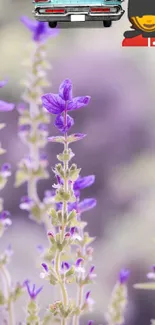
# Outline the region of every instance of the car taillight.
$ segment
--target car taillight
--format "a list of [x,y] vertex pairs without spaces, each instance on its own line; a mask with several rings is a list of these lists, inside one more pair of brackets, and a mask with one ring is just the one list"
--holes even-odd
[[50,0],[34,0],[35,3],[46,2],[50,2]]
[[54,9],[48,8],[50,9],[45,9],[45,13],[57,14],[61,14],[65,13],[65,9],[57,8],[59,9]]
[[110,12],[110,8],[106,7],[102,8],[95,7],[97,8],[93,7],[89,10],[93,13],[100,13],[104,12],[102,13],[106,12]]

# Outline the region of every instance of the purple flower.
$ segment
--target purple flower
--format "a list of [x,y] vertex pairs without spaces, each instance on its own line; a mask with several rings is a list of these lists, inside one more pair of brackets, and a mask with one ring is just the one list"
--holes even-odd
[[89,291],[86,293],[85,300],[86,302],[90,310],[91,310],[93,305],[94,305],[94,300],[90,297],[91,291]]
[[50,29],[47,22],[41,22],[29,19],[28,17],[24,16],[21,18],[21,22],[32,32],[32,37],[35,42],[39,42],[46,41],[49,37],[53,37],[58,35],[59,31],[57,28],[53,29]]
[[30,286],[28,279],[26,282],[25,280],[25,285],[27,289],[29,295],[32,300],[35,300],[38,294],[42,291],[43,287],[40,287],[40,288],[36,290],[36,288],[35,283],[31,289]]
[[[55,94],[49,93],[42,96],[42,103],[45,108],[50,112],[48,113],[56,114],[60,114],[64,111],[67,111],[76,110],[84,106],[88,105],[90,98],[91,97],[87,96],[72,98],[72,84],[70,80],[66,79],[61,84],[59,88],[59,94]],[[70,98],[66,100],[65,98]]]
[[58,115],[55,120],[55,125],[58,129],[60,132],[65,133],[74,125],[74,119],[67,114],[66,119],[66,123],[64,117],[62,115]]
[[80,177],[75,181],[73,188],[75,190],[80,190],[90,186],[94,183],[95,179],[95,176],[93,175],[88,175],[90,176]]
[[89,320],[88,325],[93,325],[93,321],[91,320]]
[[44,199],[43,200],[44,204],[49,204],[54,203],[55,191],[56,190],[46,190],[44,194]]
[[0,100],[0,110],[1,112],[8,111],[12,111],[14,109],[15,105],[12,103],[8,103],[4,101]]
[[22,124],[24,125],[20,125],[18,129],[19,134],[20,133],[24,133],[22,132],[26,133],[30,131],[31,130],[31,126],[28,124]]
[[92,266],[89,271],[89,272],[88,276],[91,281],[93,279],[96,278],[96,274],[94,272],[95,266]]
[[38,127],[39,131],[40,131],[46,134],[48,134],[48,125],[43,123],[41,123],[41,125],[40,123]]
[[77,259],[76,264],[77,269],[84,261],[82,258],[78,258],[80,259]]
[[7,163],[3,164],[3,165],[1,169],[1,173],[4,178],[7,177],[9,177],[11,174],[11,165]]
[[43,263],[42,262],[42,266],[46,272],[48,272],[48,268],[47,264]]
[[62,272],[64,273],[70,269],[70,264],[66,262],[62,262],[61,267]]
[[4,81],[0,81],[0,88],[2,88],[6,85],[8,81],[6,80],[2,80]]
[[80,214],[81,213],[85,211],[87,211],[95,207],[97,202],[96,199],[92,198],[87,198],[89,199],[85,199],[78,204],[78,209]]
[[9,226],[13,223],[12,222],[10,218],[10,213],[7,211],[2,211],[0,214],[0,222],[3,226],[7,228]]
[[49,274],[49,269],[46,263],[42,263],[42,266],[44,270],[42,270],[44,271],[40,273],[40,278],[43,279],[47,278]]
[[29,196],[25,196],[21,198],[20,207],[23,211],[24,210],[30,211],[34,204],[33,200],[28,197]]
[[125,284],[126,283],[128,279],[130,274],[129,270],[125,269],[122,269],[119,275],[119,280],[120,284]]
[[92,198],[87,198],[89,199],[85,199],[78,203],[79,202],[71,203],[69,204],[68,207],[69,212],[73,210],[74,209],[80,214],[91,209],[95,207],[97,202],[96,199]]

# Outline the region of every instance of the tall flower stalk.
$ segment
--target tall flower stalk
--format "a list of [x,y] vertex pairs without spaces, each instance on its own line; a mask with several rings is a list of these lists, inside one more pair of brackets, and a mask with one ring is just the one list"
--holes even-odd
[[110,303],[108,307],[107,317],[107,324],[110,325],[123,325],[124,323],[125,314],[128,301],[128,296],[127,281],[129,277],[129,271],[124,269],[123,271],[122,269],[119,275],[119,278],[113,290],[111,299]]
[[[89,266],[87,264],[92,258],[93,249],[89,245],[95,240],[89,236],[88,232],[85,232],[86,223],[81,220],[81,213],[92,208],[96,205],[96,200],[91,198],[80,201],[80,190],[94,183],[94,176],[80,177],[80,173],[81,169],[74,163],[70,165],[70,161],[75,156],[70,147],[70,143],[83,139],[86,135],[78,133],[67,135],[74,123],[74,119],[68,114],[69,111],[76,110],[87,105],[90,100],[90,96],[79,97],[73,98],[72,93],[72,84],[70,80],[66,79],[60,86],[58,94],[47,94],[42,97],[43,106],[47,109],[49,113],[56,115],[55,126],[63,135],[50,137],[49,141],[63,144],[64,150],[57,157],[59,161],[53,170],[56,178],[56,182],[53,186],[55,192],[54,199],[56,208],[52,208],[50,213],[51,219],[51,227],[55,226],[55,234],[49,228],[48,237],[50,244],[48,262],[43,261],[42,265],[43,271],[40,278],[45,278],[53,285],[59,286],[61,295],[59,300],[49,305],[49,310],[53,316],[53,320],[59,319],[62,325],[68,325],[71,318],[74,325],[78,325],[81,315],[90,310],[93,303],[90,292],[85,289],[88,284],[92,283],[95,276],[93,265]],[[77,299],[70,298],[68,292],[68,285],[76,282],[78,290]]]
[[[0,290],[0,306],[2,309],[2,314],[7,320],[7,325],[15,325],[14,303],[21,294],[23,290],[23,286],[18,283],[16,285],[13,289],[12,285],[11,276],[8,270],[8,264],[10,263],[13,252],[10,245],[9,245],[7,249],[0,255],[0,271],[1,281],[3,286]],[[12,222],[10,218],[10,213],[4,209],[3,204],[3,200],[4,199],[0,198],[0,237],[2,237],[6,229],[11,226]],[[1,167],[0,174],[0,190],[2,190],[6,184],[8,179],[11,174],[11,167],[7,162]],[[0,100],[0,112],[5,111],[3,112],[8,112],[13,110],[15,105],[12,103],[8,103]],[[8,82],[6,81],[0,81],[0,89]],[[0,146],[0,154],[4,154],[6,151]],[[3,129],[6,125],[0,122],[0,129]],[[2,318],[1,321],[5,321]]]
[[27,79],[23,82],[25,89],[22,99],[23,99],[25,104],[21,104],[17,107],[20,115],[19,120],[19,135],[24,144],[28,147],[28,155],[20,161],[18,170],[16,174],[16,188],[26,182],[27,182],[27,195],[21,199],[20,208],[29,211],[31,218],[38,222],[47,222],[46,215],[46,211],[49,205],[39,199],[37,188],[37,184],[39,180],[48,178],[49,176],[47,169],[48,163],[46,154],[43,151],[47,143],[48,129],[48,125],[50,122],[50,115],[42,108],[41,101],[41,97],[43,93],[43,89],[49,85],[47,78],[47,71],[50,66],[46,58],[46,43],[49,38],[58,35],[58,29],[51,30],[47,23],[34,21],[31,20],[23,16],[21,20],[28,29],[32,32],[33,45],[33,52],[29,62],[26,62],[29,68]]

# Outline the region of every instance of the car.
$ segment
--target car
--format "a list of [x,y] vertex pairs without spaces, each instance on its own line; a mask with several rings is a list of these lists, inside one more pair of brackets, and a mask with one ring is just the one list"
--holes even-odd
[[112,21],[115,21],[120,19],[124,13],[121,3],[125,0],[118,0],[114,1],[108,0],[33,0],[34,5],[35,7],[33,12],[36,19],[43,22],[48,22],[51,28],[55,28],[59,22],[74,22],[97,21],[102,21],[104,27],[109,27],[112,25]]

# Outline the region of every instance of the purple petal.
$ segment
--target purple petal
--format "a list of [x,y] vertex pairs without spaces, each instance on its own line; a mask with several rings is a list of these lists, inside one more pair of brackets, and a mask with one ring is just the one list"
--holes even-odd
[[78,258],[80,259],[77,259],[76,263],[76,267],[79,267],[80,265],[84,260],[82,258]]
[[27,281],[29,280],[25,281],[25,285],[27,289],[29,295],[31,298],[31,293],[29,281]]
[[76,227],[72,227],[71,226],[70,231],[71,236],[73,236],[77,229]]
[[72,83],[70,79],[65,79],[67,80],[64,80],[61,84],[59,88],[59,96],[65,101],[72,100]]
[[2,165],[2,169],[1,170],[2,172],[6,171],[10,171],[11,169],[11,165],[8,163],[6,163]]
[[74,119],[68,115],[67,115],[66,119],[66,123],[65,125],[64,117],[62,115],[58,115],[55,120],[55,125],[58,129],[60,132],[65,133],[74,125]]
[[129,270],[124,269],[122,270],[121,271],[119,275],[119,280],[121,284],[125,284],[126,283],[128,279],[130,274]]
[[42,285],[41,287],[36,290],[34,300],[36,298],[38,294],[42,291],[43,287]]
[[46,94],[42,96],[42,103],[43,107],[45,107],[48,111],[50,113],[54,114],[58,114],[62,113],[65,109],[65,101],[61,99],[61,97],[59,95],[50,93],[48,94]]
[[22,17],[20,18],[22,19],[20,19],[23,24],[31,31],[34,32],[37,26],[37,21],[29,19],[28,17],[24,16]]
[[24,125],[20,125],[18,129],[19,131],[19,133],[25,132],[29,132],[31,130],[31,126],[28,124],[22,124]]
[[74,186],[74,190],[80,190],[90,186],[94,183],[95,179],[95,176],[93,175],[89,175],[91,176],[82,177],[84,178],[80,177],[75,181]]
[[70,110],[75,110],[80,109],[80,108],[88,105],[90,101],[90,97],[88,96],[84,96],[82,97],[78,97],[71,99],[73,100],[69,102],[67,106],[67,110],[72,111]]
[[92,266],[90,269],[89,274],[93,273],[93,272],[95,268],[95,266]]
[[97,202],[96,199],[92,198],[88,198],[90,199],[85,199],[78,204],[78,209],[81,214],[83,212],[89,210],[95,207]]
[[85,300],[87,301],[89,299],[91,291],[89,291],[86,293]]
[[4,220],[9,217],[10,217],[10,213],[7,211],[2,211],[0,214],[0,220]]
[[48,268],[47,264],[43,263],[42,262],[42,266],[46,272],[48,272]]
[[89,320],[88,325],[93,325],[94,322],[91,320]]
[[4,81],[0,81],[0,88],[2,88],[9,82],[6,80],[2,80]]
[[12,103],[8,103],[1,100],[0,101],[0,111],[12,111],[15,107],[16,106]]
[[66,262],[62,262],[62,266],[61,264],[62,269],[64,269],[69,270],[70,268],[70,264]]

